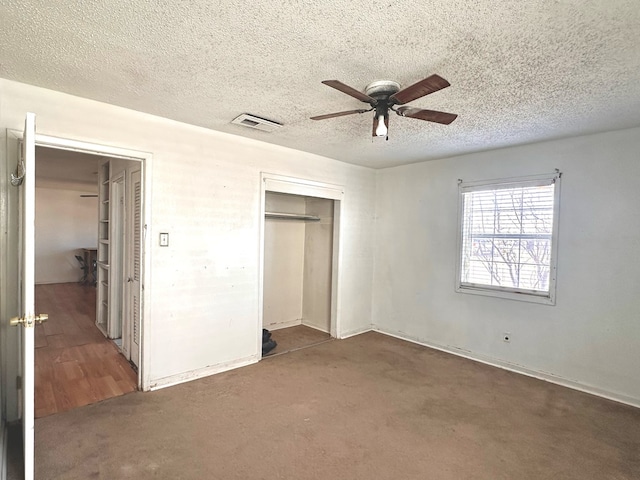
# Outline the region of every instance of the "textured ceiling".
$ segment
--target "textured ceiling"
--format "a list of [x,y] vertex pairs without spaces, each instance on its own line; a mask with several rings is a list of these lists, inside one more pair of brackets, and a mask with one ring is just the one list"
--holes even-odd
[[[534,0],[530,1],[458,0],[398,0],[378,1],[346,0],[274,1],[205,0],[175,1],[0,0],[0,77],[57,90],[225,132],[236,134],[374,168],[404,164],[486,149],[640,125],[640,3],[636,0]],[[318,121],[308,120],[311,116],[367,106],[319,82],[335,78],[360,90],[373,80],[390,79],[407,86],[436,72],[453,86],[412,102],[414,106],[460,114],[450,126],[392,116],[388,141],[371,139],[371,113]],[[270,134],[229,123],[235,116],[247,112],[283,123],[284,127]]]
[[101,157],[94,155],[50,148],[36,147],[36,186],[64,186],[69,189],[90,190],[97,191],[98,179],[98,169]]

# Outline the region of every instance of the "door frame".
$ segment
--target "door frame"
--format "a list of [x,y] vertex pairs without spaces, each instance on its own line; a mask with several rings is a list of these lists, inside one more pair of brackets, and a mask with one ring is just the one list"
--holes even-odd
[[258,358],[261,358],[264,299],[264,280],[265,258],[264,250],[265,236],[265,219],[266,197],[267,192],[281,193],[320,198],[334,200],[333,233],[331,289],[331,312],[330,335],[335,338],[342,338],[341,321],[341,303],[339,293],[339,288],[341,276],[341,218],[345,194],[343,186],[276,174],[261,172],[260,209],[259,223],[260,227],[259,242],[259,305],[257,333],[256,337]]
[[18,233],[20,219],[18,214],[19,198],[19,190],[11,186],[9,176],[20,161],[20,146],[18,141],[10,142],[17,134],[21,140],[23,136],[23,131],[6,129],[6,161],[0,163],[0,172],[2,176],[0,183],[3,190],[0,195],[0,216],[2,220],[0,240],[0,317],[3,321],[0,325],[0,378],[2,382],[1,391],[1,416],[6,422],[11,423],[20,419],[19,412],[19,390],[16,379],[21,373],[20,349],[19,344],[21,338],[17,328],[9,328],[8,319],[19,310],[18,303],[19,288],[17,280],[19,276],[19,270],[18,259],[14,262],[5,261],[8,257],[8,251],[18,251],[19,242]]
[[[151,301],[151,291],[146,282],[151,270],[151,236],[146,234],[151,223],[151,186],[153,153],[112,146],[47,135],[36,133],[35,138],[36,147],[44,147],[135,161],[140,163],[143,193],[142,198],[142,215],[143,223],[141,241],[141,287],[140,326],[141,330],[140,341],[140,354],[138,360],[138,389],[145,391],[150,390],[150,368],[148,343],[150,339],[149,334],[149,309],[145,308]],[[22,131],[7,128],[7,153],[12,149],[11,143],[17,146],[23,135]]]

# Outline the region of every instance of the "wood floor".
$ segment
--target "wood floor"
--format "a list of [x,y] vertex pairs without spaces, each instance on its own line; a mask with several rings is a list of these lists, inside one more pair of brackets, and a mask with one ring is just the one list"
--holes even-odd
[[96,287],[75,283],[36,285],[36,312],[49,314],[49,321],[35,328],[35,417],[39,418],[135,391],[138,377],[128,362],[119,352],[116,346],[101,333],[95,325]]

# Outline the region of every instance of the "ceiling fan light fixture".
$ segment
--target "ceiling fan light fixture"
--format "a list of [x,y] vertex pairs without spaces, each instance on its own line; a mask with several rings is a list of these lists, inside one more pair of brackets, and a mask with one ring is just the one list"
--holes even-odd
[[387,129],[388,119],[388,113],[380,114],[376,113],[377,117],[377,125],[375,131],[375,135],[378,137],[386,137],[388,133],[388,127]]

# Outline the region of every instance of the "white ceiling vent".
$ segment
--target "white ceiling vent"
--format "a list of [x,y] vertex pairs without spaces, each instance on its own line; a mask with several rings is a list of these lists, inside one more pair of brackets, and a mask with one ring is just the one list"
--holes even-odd
[[271,132],[284,125],[277,122],[270,120],[262,118],[249,114],[245,114],[240,115],[234,119],[231,123],[242,125],[250,128],[257,129],[262,131]]

